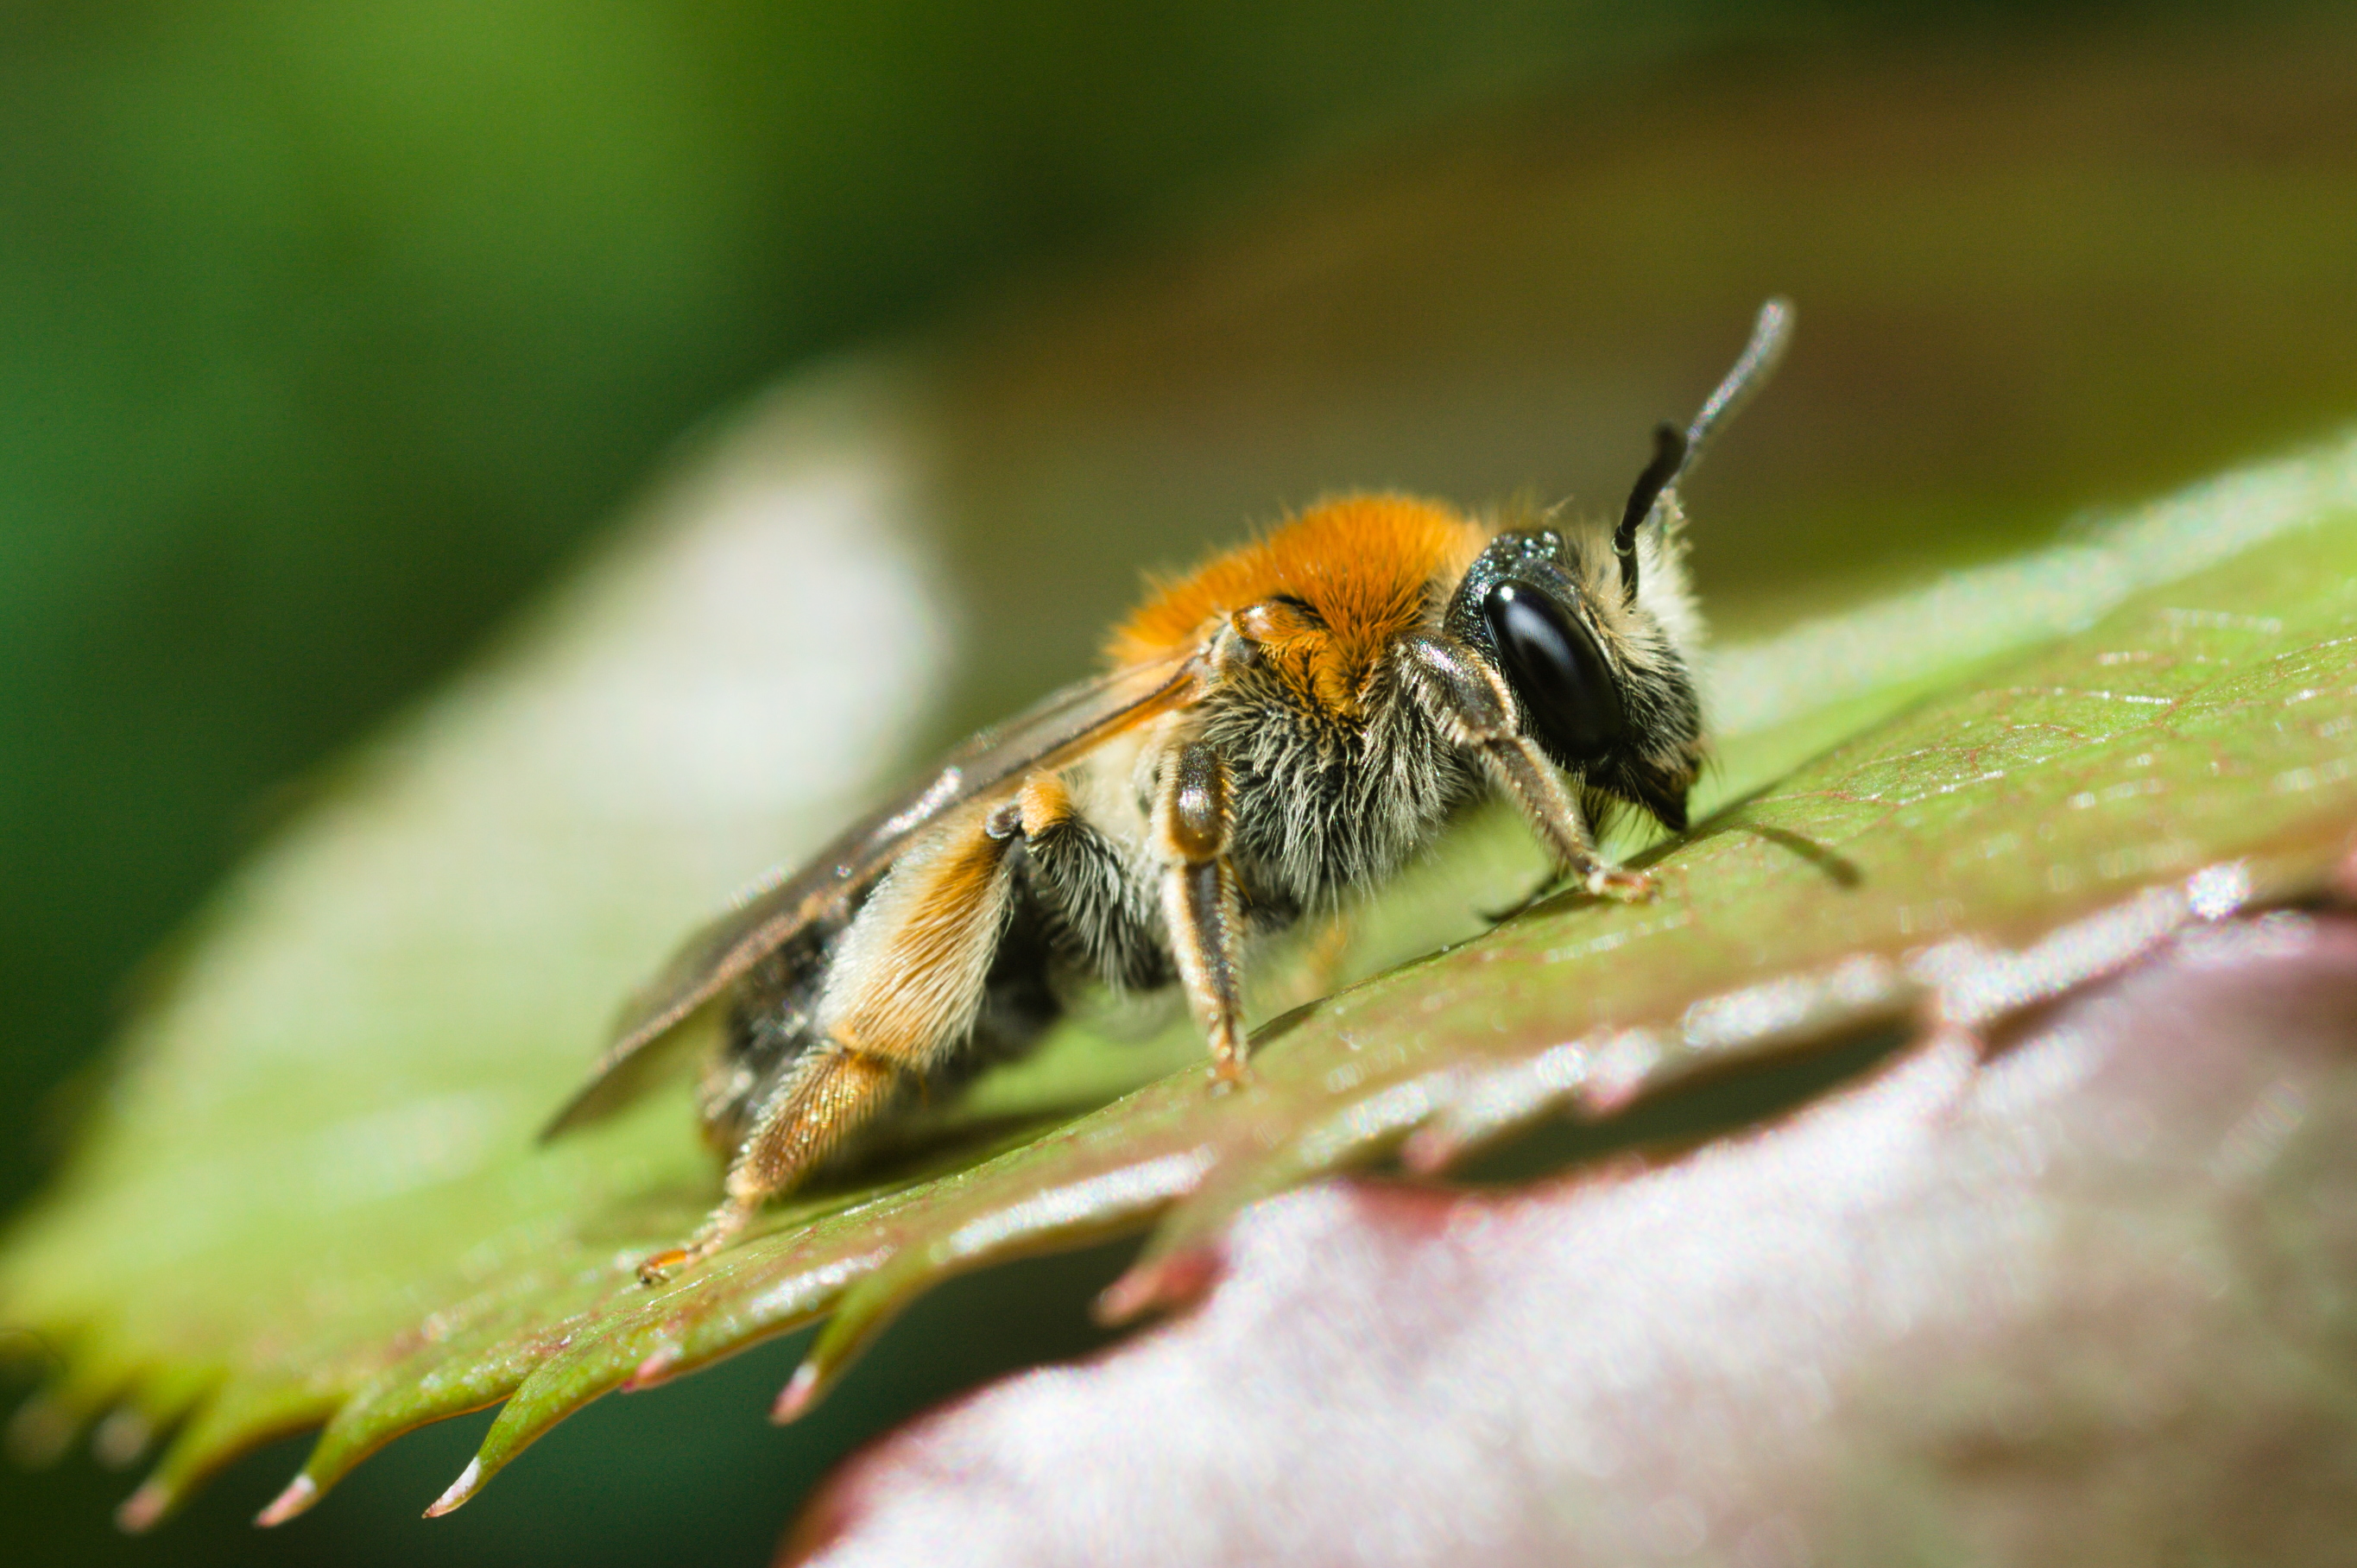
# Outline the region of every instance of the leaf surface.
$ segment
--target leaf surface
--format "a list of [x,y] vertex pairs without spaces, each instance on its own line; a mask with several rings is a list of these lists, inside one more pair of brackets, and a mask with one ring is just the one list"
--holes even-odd
[[1140,1048],[1073,1028],[941,1122],[944,1137],[865,1186],[800,1197],[710,1265],[650,1292],[630,1264],[694,1225],[717,1186],[679,1094],[544,1150],[530,1135],[575,1083],[611,1003],[733,879],[853,813],[905,744],[945,660],[905,536],[905,439],[856,385],[787,405],[490,665],[382,744],[224,894],[169,990],[137,1023],[87,1145],[0,1259],[0,1314],[65,1346],[63,1375],[17,1418],[19,1444],[38,1448],[110,1406],[178,1433],[125,1517],[149,1523],[231,1456],[279,1432],[327,1428],[275,1518],[299,1511],[381,1444],[428,1420],[501,1402],[478,1457],[441,1506],[461,1503],[554,1423],[608,1391],[653,1382],[832,1314],[783,1404],[806,1405],[910,1296],[960,1269],[1162,1224],[1110,1306],[1132,1312],[1200,1286],[1223,1227],[1252,1200],[1398,1149],[1425,1170],[1566,1108],[1604,1114],[1702,1071],[1897,1022],[1986,1023],[2119,967],[2191,923],[2322,886],[2357,811],[2357,447],[2343,446],[2219,480],[2065,546],[1726,652],[1713,687],[1723,747],[1717,810],[1652,860],[1664,896],[1636,908],[1556,898],[1487,932],[1472,911],[1511,900],[1529,852],[1494,822],[1368,914],[1354,963],[1380,973],[1266,1025],[1250,1086],[1214,1095],[1183,1029]]

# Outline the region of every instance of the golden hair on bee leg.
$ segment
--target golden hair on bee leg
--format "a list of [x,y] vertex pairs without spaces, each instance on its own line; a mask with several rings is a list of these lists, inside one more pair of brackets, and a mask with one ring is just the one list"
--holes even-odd
[[960,1046],[973,1026],[1008,904],[1007,853],[1014,839],[1013,812],[975,809],[901,857],[856,918],[832,966],[817,1010],[817,1040],[759,1109],[726,1176],[724,1200],[685,1246],[655,1253],[640,1265],[640,1277],[651,1283],[714,1253],[741,1230],[766,1199],[792,1187]]
[[1077,811],[1068,786],[1054,773],[1039,773],[1028,778],[1018,790],[1015,801],[1019,830],[1026,839],[1043,837],[1071,820]]
[[1275,1016],[1314,1002],[1340,988],[1358,930],[1359,917],[1351,908],[1333,908],[1303,917],[1301,940],[1293,947],[1275,983],[1261,993],[1258,999],[1267,1015]]
[[1176,964],[1191,1009],[1212,1050],[1215,1077],[1233,1081],[1245,1076],[1245,1043],[1242,1024],[1241,918],[1236,878],[1226,855],[1230,830],[1227,768],[1213,747],[1197,741],[1182,746],[1165,770],[1156,798],[1153,826],[1157,848],[1165,864],[1163,900]]

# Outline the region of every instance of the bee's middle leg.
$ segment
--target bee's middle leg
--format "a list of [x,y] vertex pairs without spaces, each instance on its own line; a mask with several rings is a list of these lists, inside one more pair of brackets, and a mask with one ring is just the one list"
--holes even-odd
[[856,918],[831,965],[813,1023],[817,1040],[759,1107],[726,1176],[724,1200],[686,1244],[653,1254],[640,1265],[640,1277],[651,1284],[711,1254],[744,1228],[765,1199],[791,1187],[964,1042],[974,1025],[1008,908],[1007,853],[1012,836],[977,809],[902,857]]
[[1245,1049],[1241,997],[1241,912],[1237,884],[1227,854],[1231,825],[1227,767],[1216,749],[1198,741],[1182,746],[1158,785],[1153,820],[1155,843],[1164,861],[1163,908],[1178,971],[1192,1010],[1211,1046],[1217,1078],[1233,1081],[1245,1076]]

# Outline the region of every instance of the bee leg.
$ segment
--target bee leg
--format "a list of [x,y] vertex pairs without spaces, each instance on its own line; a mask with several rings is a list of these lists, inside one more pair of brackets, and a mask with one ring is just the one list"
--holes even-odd
[[767,1198],[792,1185],[895,1098],[909,1070],[893,1060],[829,1040],[812,1048],[777,1094],[765,1106],[726,1175],[724,1200],[685,1244],[650,1255],[638,1267],[641,1282],[653,1284],[717,1251],[744,1229]]
[[652,1254],[640,1265],[640,1278],[651,1284],[715,1252],[741,1230],[766,1199],[792,1187],[965,1041],[974,1023],[1008,908],[1007,853],[1014,835],[977,809],[903,854],[845,934],[817,1005],[813,1030],[819,1038],[757,1109],[726,1178],[724,1201],[684,1245]]
[[1356,935],[1357,921],[1349,910],[1335,908],[1318,916],[1305,927],[1308,934],[1297,950],[1297,962],[1280,997],[1270,998],[1266,1004],[1272,1012],[1308,1004],[1331,993],[1338,986]]
[[1159,782],[1153,814],[1154,841],[1163,860],[1163,907],[1176,964],[1191,1008],[1211,1046],[1216,1078],[1232,1082],[1245,1076],[1245,1043],[1242,1025],[1240,963],[1241,913],[1234,874],[1225,853],[1231,830],[1227,766],[1211,746],[1198,741],[1182,746]]
[[1424,632],[1402,639],[1394,647],[1400,671],[1411,693],[1453,743],[1476,756],[1493,785],[1515,803],[1551,854],[1590,895],[1629,900],[1650,897],[1655,889],[1651,876],[1611,865],[1598,855],[1580,809],[1549,759],[1516,723],[1514,703],[1501,678],[1459,640],[1437,633]]

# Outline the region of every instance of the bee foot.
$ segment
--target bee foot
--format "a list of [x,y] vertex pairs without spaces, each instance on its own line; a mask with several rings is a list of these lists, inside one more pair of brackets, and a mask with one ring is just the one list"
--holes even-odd
[[643,1259],[636,1271],[642,1285],[658,1285],[684,1269],[710,1257],[744,1229],[760,1199],[741,1197],[732,1193],[683,1246],[662,1250]]
[[1599,865],[1587,874],[1586,889],[1590,895],[1620,902],[1642,902],[1653,898],[1658,893],[1657,882],[1649,873]]
[[636,1272],[640,1283],[651,1286],[662,1283],[695,1260],[689,1249],[671,1248],[653,1253],[640,1262]]
[[1248,1066],[1241,1058],[1226,1058],[1216,1060],[1208,1070],[1208,1078],[1213,1092],[1223,1092],[1244,1086],[1250,1081],[1251,1073]]

